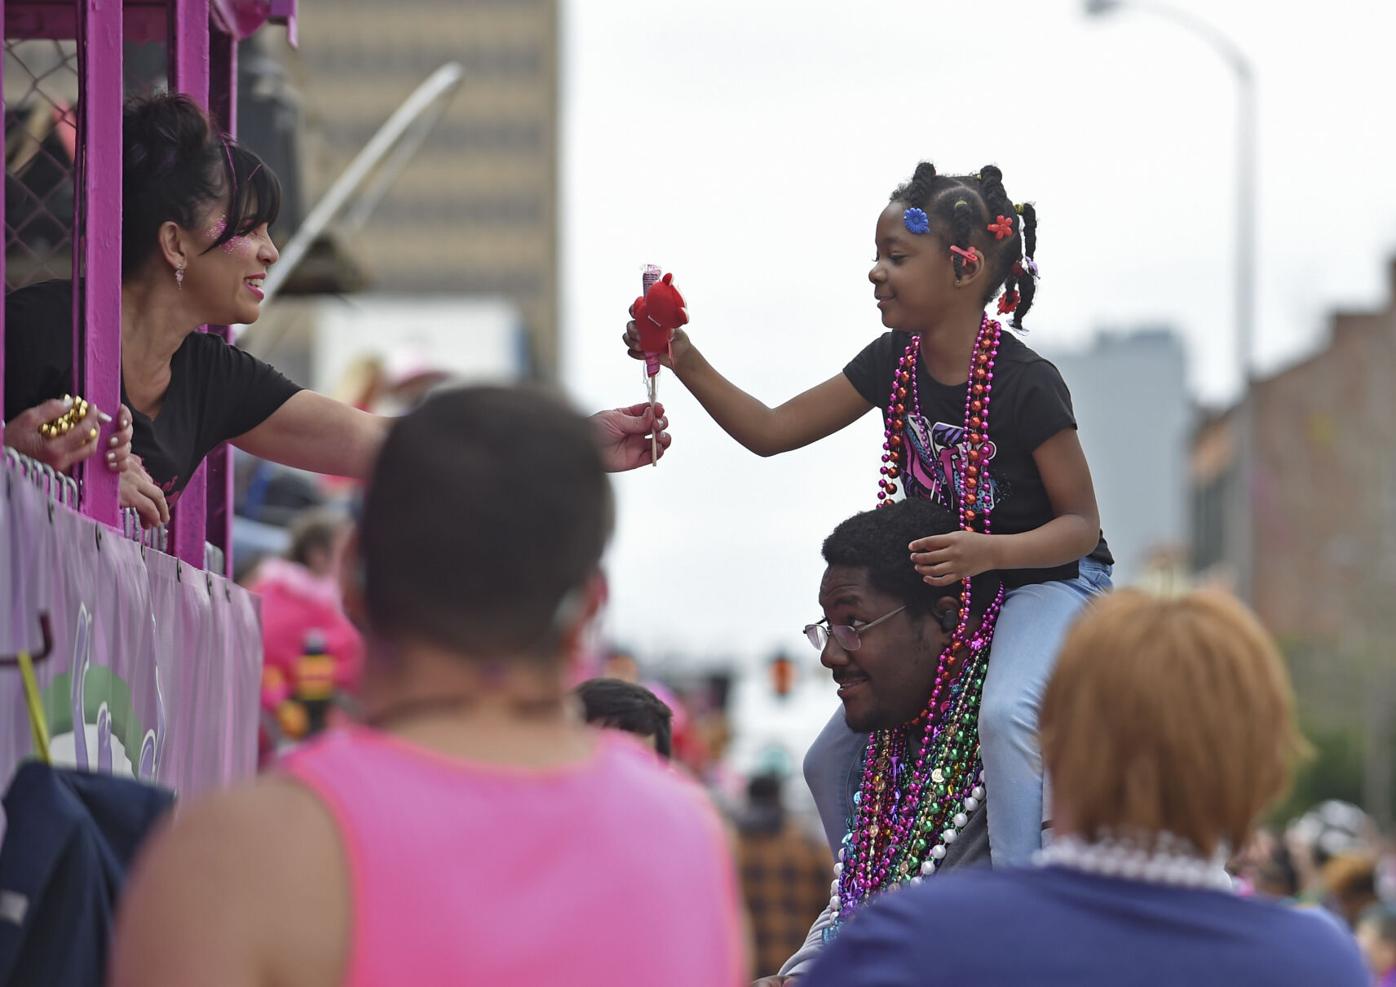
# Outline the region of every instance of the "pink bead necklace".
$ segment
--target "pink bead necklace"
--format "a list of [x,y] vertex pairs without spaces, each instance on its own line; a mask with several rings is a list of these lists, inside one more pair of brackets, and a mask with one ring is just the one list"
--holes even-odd
[[[961,582],[958,623],[938,660],[935,680],[925,710],[916,720],[895,729],[876,731],[866,747],[861,785],[855,799],[854,820],[840,850],[831,900],[836,930],[865,900],[886,888],[933,874],[947,849],[984,799],[977,727],[979,698],[995,625],[1004,600],[1002,588],[971,635],[971,579]],[[980,491],[988,489],[986,449],[995,366],[1002,332],[1000,323],[984,315],[977,335],[968,372],[963,423],[968,445],[964,475],[954,477],[960,530],[990,534],[991,502]],[[906,432],[907,412],[920,417],[918,371],[920,336],[913,336],[898,361],[887,405],[878,507],[891,504],[913,455]],[[910,737],[920,733],[913,748]]]

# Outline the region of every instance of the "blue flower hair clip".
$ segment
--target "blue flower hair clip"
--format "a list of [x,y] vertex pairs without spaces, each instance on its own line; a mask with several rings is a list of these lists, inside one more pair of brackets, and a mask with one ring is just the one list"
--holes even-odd
[[908,231],[914,234],[926,234],[930,232],[929,220],[925,211],[917,207],[911,207],[904,210],[903,217],[904,225]]

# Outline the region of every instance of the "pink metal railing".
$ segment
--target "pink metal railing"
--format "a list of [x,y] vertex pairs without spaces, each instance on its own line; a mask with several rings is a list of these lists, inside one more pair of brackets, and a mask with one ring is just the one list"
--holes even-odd
[[[171,7],[170,44],[168,63],[170,87],[185,93],[201,106],[208,108],[210,88],[209,61],[208,0],[182,0]],[[207,464],[200,466],[188,480],[172,520],[172,552],[182,559],[203,565],[208,493],[207,481],[208,469]],[[228,455],[227,450],[221,448],[210,454],[210,459]],[[234,80],[219,80],[220,88],[230,88]],[[231,127],[232,121],[225,121],[225,126]]]
[[[122,183],[123,21],[119,5],[84,0],[78,21],[80,119],[75,190],[76,211],[73,277],[77,314],[73,330],[75,355],[81,354],[81,394],[100,408],[115,409],[120,405],[121,375],[121,223]],[[114,528],[118,520],[118,478],[96,457],[81,468],[83,513]]]

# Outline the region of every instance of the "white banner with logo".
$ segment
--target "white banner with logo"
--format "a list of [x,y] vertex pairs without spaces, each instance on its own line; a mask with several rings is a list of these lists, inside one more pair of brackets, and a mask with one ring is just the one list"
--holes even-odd
[[[255,773],[262,647],[256,598],[232,583],[140,545],[62,505],[7,465],[0,495],[0,657],[13,658],[20,649],[42,652],[41,618],[48,619],[52,650],[34,665],[50,730],[54,762],[150,779],[185,795],[227,784]],[[6,786],[18,762],[34,753],[20,673],[12,663],[0,665],[0,785]]]

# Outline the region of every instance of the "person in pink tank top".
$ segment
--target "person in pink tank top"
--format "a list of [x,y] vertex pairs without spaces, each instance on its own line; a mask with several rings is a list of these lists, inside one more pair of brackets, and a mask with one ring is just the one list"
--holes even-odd
[[346,565],[345,605],[364,629],[367,651],[362,688],[365,723],[325,733],[254,784],[189,806],[138,866],[119,918],[114,960],[116,987],[188,987],[451,985],[613,987],[732,987],[746,970],[735,877],[721,824],[703,792],[630,737],[584,725],[567,690],[572,659],[605,594],[599,563],[612,523],[612,496],[589,425],[545,393],[525,389],[474,388],[439,394],[394,425],[378,460]]

